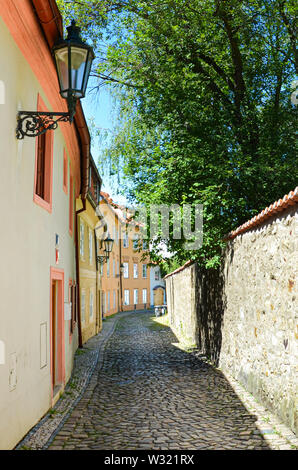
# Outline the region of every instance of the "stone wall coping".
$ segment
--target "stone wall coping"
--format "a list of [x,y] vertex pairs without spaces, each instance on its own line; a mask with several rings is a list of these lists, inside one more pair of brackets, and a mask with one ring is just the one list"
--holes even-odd
[[292,206],[296,205],[298,202],[298,185],[295,189],[281,199],[275,202],[248,221],[243,224],[233,231],[230,232],[225,238],[225,240],[229,240],[233,239],[240,234],[262,223],[266,220]]
[[190,266],[196,262],[192,260],[187,261],[183,266],[182,266],[178,268],[172,272],[166,275],[163,279],[165,279],[184,270],[186,268]]
[[[234,239],[237,236],[248,230],[257,226],[264,222],[266,220],[281,212],[298,203],[298,185],[295,189],[281,199],[275,202],[248,221],[243,224],[233,231],[232,231],[223,239],[226,241]],[[183,265],[167,275],[163,278],[165,279],[184,270],[186,268],[193,264],[196,261],[190,260]]]

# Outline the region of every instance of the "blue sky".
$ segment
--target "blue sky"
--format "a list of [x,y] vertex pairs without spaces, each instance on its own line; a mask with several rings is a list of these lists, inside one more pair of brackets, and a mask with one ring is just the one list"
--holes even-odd
[[[81,101],[87,122],[88,120],[93,118],[96,127],[113,130],[113,122],[112,115],[113,111],[112,98],[108,90],[103,87],[98,92],[92,91],[92,86],[96,85],[96,79],[91,77],[89,80],[88,87],[85,98]],[[122,204],[126,204],[126,199],[122,196],[114,194],[112,188],[102,174],[103,181],[102,190],[109,193],[115,201]],[[100,148],[96,143],[91,147],[91,152],[94,160],[97,165],[100,157]]]

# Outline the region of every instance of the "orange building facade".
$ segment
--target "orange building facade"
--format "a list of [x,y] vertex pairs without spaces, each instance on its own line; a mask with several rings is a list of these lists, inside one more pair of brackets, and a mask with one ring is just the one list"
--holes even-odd
[[120,206],[114,203],[108,194],[101,192],[102,197],[100,205],[100,209],[106,224],[106,229],[109,234],[114,240],[113,249],[108,260],[100,267],[101,275],[101,287],[102,311],[104,317],[114,314],[120,311],[141,310],[150,308],[150,269],[147,258],[143,259],[144,251],[139,249],[141,241],[137,241],[139,237],[140,230],[137,224],[127,220],[123,210]]

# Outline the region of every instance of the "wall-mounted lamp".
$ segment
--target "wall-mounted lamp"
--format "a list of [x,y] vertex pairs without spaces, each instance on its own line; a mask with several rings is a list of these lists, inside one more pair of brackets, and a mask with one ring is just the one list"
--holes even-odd
[[67,29],[68,33],[67,39],[61,39],[53,46],[52,51],[55,61],[61,96],[67,100],[68,112],[49,112],[27,111],[18,111],[16,135],[18,139],[23,139],[24,136],[35,137],[44,133],[48,130],[53,130],[57,128],[60,121],[72,123],[75,113],[77,100],[85,96],[86,89],[89,76],[94,55],[92,47],[83,42],[80,36],[80,28],[75,25],[74,19],[71,24]]
[[97,259],[100,264],[104,264],[108,260],[113,247],[114,240],[112,239],[108,236],[107,238],[103,240],[104,248],[105,246],[104,253],[106,254],[102,255],[98,255],[97,258]]

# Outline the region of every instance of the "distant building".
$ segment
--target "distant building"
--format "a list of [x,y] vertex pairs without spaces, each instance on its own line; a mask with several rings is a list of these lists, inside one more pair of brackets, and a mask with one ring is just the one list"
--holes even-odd
[[148,258],[143,259],[145,245],[139,236],[140,230],[138,224],[130,220],[126,217],[124,209],[112,201],[108,193],[102,193],[101,205],[110,236],[114,239],[113,250],[108,262],[103,265],[102,270],[102,297],[104,317],[120,311],[139,310],[150,308],[150,268],[148,264],[149,260]]
[[98,239],[100,232],[96,230],[99,220],[96,210],[100,200],[101,178],[92,157],[90,155],[89,164],[89,183],[87,197],[83,205],[81,198],[77,200],[76,204],[77,208],[78,251],[79,267],[79,282],[80,290],[79,295],[82,343],[84,343],[91,337],[95,335],[100,331],[102,326],[101,301],[100,295],[101,291],[101,284],[99,266],[97,261]]
[[160,268],[158,265],[154,265],[156,266],[151,266],[150,271],[150,301],[151,307],[158,305],[162,305],[166,304],[166,289],[165,282],[162,278]]

